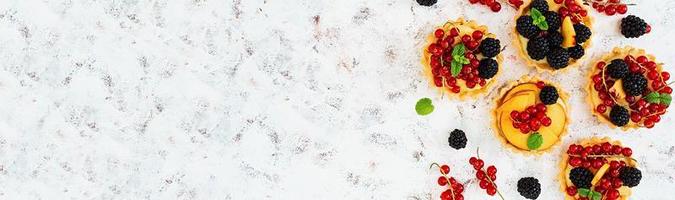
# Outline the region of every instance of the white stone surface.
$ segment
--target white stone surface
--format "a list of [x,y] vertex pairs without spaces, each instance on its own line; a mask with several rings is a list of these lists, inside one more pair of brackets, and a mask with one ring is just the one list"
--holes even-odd
[[[434,183],[439,173],[428,168],[431,162],[451,163],[453,176],[466,183],[465,199],[494,199],[478,188],[467,160],[479,146],[486,162],[498,166],[498,185],[508,200],[522,199],[514,188],[519,177],[535,176],[543,183],[540,199],[563,199],[556,178],[560,145],[550,154],[528,157],[505,150],[492,134],[488,115],[497,92],[495,87],[483,98],[461,102],[444,99],[422,78],[419,58],[424,36],[446,20],[463,17],[487,24],[507,48],[498,87],[525,74],[537,75],[533,69],[525,67],[510,44],[514,10],[505,6],[501,13],[491,13],[487,7],[471,5],[465,0],[442,0],[433,7],[421,7],[411,0],[343,0],[173,0],[62,1],[4,0],[0,5],[0,199],[428,199],[437,199],[442,189]],[[608,136],[632,146],[644,172],[642,184],[634,190],[632,199],[661,200],[673,199],[670,193],[675,186],[675,137],[672,111],[653,129],[622,133],[602,125],[590,115],[581,89],[588,66],[563,74],[542,76],[562,83],[571,96],[573,122],[563,144],[593,136]],[[652,24],[653,32],[645,37],[630,40],[622,38],[618,30],[619,16],[608,17],[591,12],[597,19],[590,56],[596,58],[615,46],[631,45],[647,49],[672,71],[675,1],[647,0],[630,7],[629,13],[637,14]],[[466,130],[469,138],[468,148],[456,152],[447,145],[448,132],[456,128]],[[421,97],[432,97],[436,106],[435,112],[425,118],[414,114],[414,103]]]

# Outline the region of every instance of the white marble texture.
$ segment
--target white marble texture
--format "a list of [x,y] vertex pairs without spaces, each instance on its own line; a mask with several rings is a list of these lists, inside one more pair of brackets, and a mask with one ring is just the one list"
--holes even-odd
[[[0,199],[420,199],[437,199],[442,189],[435,184],[438,171],[427,169],[431,162],[451,163],[453,176],[466,183],[465,199],[492,199],[477,187],[467,160],[479,146],[486,162],[498,166],[498,184],[508,200],[522,199],[515,190],[515,182],[522,176],[535,176],[543,183],[540,199],[563,199],[555,176],[561,147],[556,147],[552,153],[536,157],[528,157],[505,150],[490,131],[488,114],[497,91],[495,87],[483,98],[461,102],[444,99],[422,78],[419,58],[424,36],[436,25],[461,16],[489,25],[505,45],[510,45],[514,10],[505,6],[502,12],[494,14],[486,7],[469,5],[467,0],[442,0],[433,7],[420,7],[412,0],[172,0],[2,0],[0,4],[0,181]],[[634,190],[634,200],[673,200],[671,191],[675,186],[675,138],[672,110],[655,129],[622,133],[602,125],[590,115],[581,89],[588,66],[563,74],[541,76],[563,83],[565,90],[572,94],[570,134],[564,138],[564,144],[591,136],[610,136],[632,146],[644,172],[642,184]],[[619,16],[609,17],[591,12],[597,19],[593,47],[587,50],[593,59],[615,46],[632,45],[647,49],[672,71],[675,1],[645,0],[628,10],[652,23],[653,33],[638,39],[623,39],[618,31]],[[497,86],[535,72],[516,57],[515,48],[506,48],[504,65]],[[468,148],[456,152],[447,145],[448,132],[456,127],[465,130],[469,138]],[[414,114],[414,103],[421,97],[433,98],[436,111],[425,118]]]

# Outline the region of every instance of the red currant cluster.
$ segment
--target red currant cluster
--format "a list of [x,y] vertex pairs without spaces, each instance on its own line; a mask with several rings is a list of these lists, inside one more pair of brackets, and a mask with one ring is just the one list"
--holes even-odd
[[[605,142],[605,143],[588,146],[584,146],[573,144],[569,146],[567,153],[570,157],[568,164],[574,167],[583,167],[588,169],[592,168],[597,169],[601,168],[604,164],[609,163],[609,167],[607,171],[600,180],[597,185],[594,186],[594,190],[603,194],[606,200],[614,200],[619,199],[620,195],[618,190],[624,184],[620,177],[620,169],[628,165],[622,160],[608,160],[608,158],[630,158],[632,151],[629,147],[623,147]],[[575,186],[570,186],[566,188],[566,193],[570,196],[574,196],[579,192]]]
[[488,6],[493,12],[499,12],[501,9],[501,4],[495,0],[470,0],[468,1],[472,4],[480,3],[480,4]]
[[533,131],[538,131],[541,126],[547,127],[551,125],[551,120],[546,114],[546,110],[547,110],[546,106],[542,103],[535,104],[537,105],[530,106],[523,111],[522,112],[514,111],[511,112],[510,115],[513,121],[513,127],[520,130],[522,134],[527,134]]
[[[671,78],[669,73],[664,71],[660,73],[655,62],[650,60],[645,56],[640,56],[636,57],[629,55],[623,59],[629,67],[629,72],[641,74],[648,79],[648,85],[642,97],[627,95],[624,98],[629,105],[630,109],[630,119],[635,123],[642,124],[644,127],[651,128],[662,119],[660,116],[664,114],[668,105],[661,103],[650,103],[644,97],[653,92],[660,94],[671,94],[673,89],[665,83]],[[610,88],[618,81],[614,79],[605,71],[606,62],[602,61],[595,65],[600,71],[591,77],[594,85],[594,89],[598,92],[598,97],[602,100],[602,104],[596,106],[595,111],[601,114],[606,113],[609,108],[615,105],[618,98],[616,91]]]
[[606,15],[611,16],[617,14],[625,14],[627,11],[627,4],[623,3],[621,3],[621,0],[592,0],[592,8],[601,13],[605,13]]
[[485,189],[488,195],[492,196],[498,193],[501,198],[504,199],[497,189],[497,185],[495,183],[497,170],[495,166],[488,166],[486,170],[484,170],[484,161],[479,157],[470,157],[469,162],[473,167],[476,171],[476,177],[479,181],[479,185],[481,189]]
[[[460,37],[458,28],[453,27],[447,33],[442,29],[437,29],[434,34],[438,41],[429,45],[427,50],[432,54],[430,62],[435,86],[440,87],[448,86],[453,93],[458,93],[462,90],[458,84],[458,79],[464,80],[467,88],[473,88],[477,85],[481,86],[481,87],[486,85],[486,80],[479,77],[478,65],[481,63],[475,54],[479,54],[477,50],[484,35],[484,33],[478,30],[474,31],[471,35],[463,35]],[[453,58],[452,52],[454,47],[459,44],[463,44],[467,49],[465,52],[464,57],[469,60],[468,64],[463,65],[460,74],[454,78],[451,72],[451,62]]]
[[558,11],[562,19],[569,16],[571,20],[575,23],[580,23],[584,17],[588,16],[588,11],[583,8],[580,4],[578,4],[576,0],[554,0],[555,4],[560,4],[564,7],[561,7]]
[[[603,143],[585,147],[581,145],[573,144],[568,147],[567,153],[570,157],[568,164],[574,167],[579,167],[599,169],[604,164],[608,162],[607,158],[613,156],[619,156],[630,157],[633,153],[631,148],[626,147],[622,147],[619,145],[613,145],[607,142]],[[625,165],[625,161],[621,163]]]
[[441,193],[440,200],[463,200],[464,198],[462,194],[464,188],[461,183],[457,182],[455,178],[448,175],[450,170],[449,165],[444,165],[440,166],[434,162],[431,167],[435,166],[439,167],[441,175],[437,181],[440,186],[445,186],[449,187],[445,191]]

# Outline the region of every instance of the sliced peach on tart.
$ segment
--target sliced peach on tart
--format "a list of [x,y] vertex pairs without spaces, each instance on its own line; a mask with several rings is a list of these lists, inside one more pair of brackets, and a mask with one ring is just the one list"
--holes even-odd
[[507,146],[521,152],[540,153],[548,150],[555,144],[559,143],[560,139],[566,132],[566,127],[570,120],[567,114],[567,94],[561,91],[559,87],[536,78],[524,77],[522,79],[513,83],[502,90],[496,102],[496,107],[493,111],[494,128],[497,136]]

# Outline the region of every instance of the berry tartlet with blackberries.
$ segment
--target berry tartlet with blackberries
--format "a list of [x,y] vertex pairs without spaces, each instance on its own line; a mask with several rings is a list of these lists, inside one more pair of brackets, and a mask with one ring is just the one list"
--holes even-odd
[[560,70],[570,68],[579,64],[581,59],[585,58],[585,50],[588,49],[591,43],[592,28],[592,18],[588,13],[587,9],[582,0],[534,0],[526,2],[519,10],[516,19],[516,25],[514,35],[514,43],[520,50],[520,54],[525,60],[528,66],[534,66],[540,71],[556,72]]
[[539,154],[550,150],[553,145],[558,143],[567,131],[567,126],[570,121],[567,100],[569,97],[560,87],[552,83],[543,81],[536,78],[524,77],[517,81],[506,87],[500,92],[500,96],[496,102],[496,107],[493,111],[493,127],[498,137],[507,147],[511,147],[519,152]]
[[663,71],[663,64],[657,62],[653,56],[646,54],[644,50],[630,47],[616,48],[594,63],[589,77],[590,81],[586,89],[588,93],[587,101],[591,105],[592,111],[601,121],[610,124],[615,127],[621,127],[625,130],[642,127],[651,128],[661,121],[661,115],[665,114],[670,104],[672,88],[666,84],[670,77],[668,72]]
[[442,26],[437,28],[427,39],[428,43],[424,48],[422,62],[425,73],[429,78],[434,86],[450,94],[449,96],[459,97],[460,99],[477,95],[484,92],[494,81],[494,77],[499,73],[502,59],[500,41],[496,39],[494,34],[489,33],[487,27],[478,25],[472,21],[466,21],[461,18],[455,21],[449,21]]
[[638,169],[636,160],[632,157],[633,153],[632,149],[621,145],[620,141],[611,141],[607,138],[591,138],[575,144],[571,144],[563,155],[560,165],[561,171],[559,177],[561,189],[565,194],[565,200],[578,200],[582,199],[593,200],[627,200],[631,194],[631,188],[639,185],[642,178],[642,171]]

